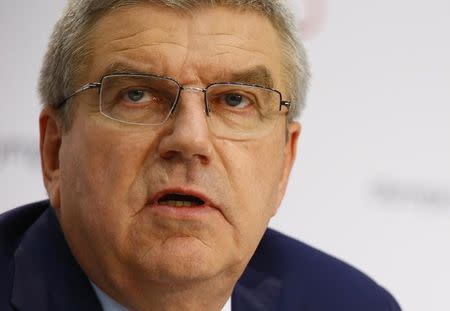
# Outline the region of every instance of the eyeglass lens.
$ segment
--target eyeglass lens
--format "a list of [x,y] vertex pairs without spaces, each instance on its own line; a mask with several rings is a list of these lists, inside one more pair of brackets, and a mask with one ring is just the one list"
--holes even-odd
[[[228,137],[250,137],[262,135],[273,129],[279,117],[280,103],[281,98],[278,92],[261,87],[228,83],[218,83],[208,86],[206,93],[206,102],[210,115],[207,119],[212,132],[219,136]],[[170,116],[180,93],[180,85],[175,81],[168,78],[153,76],[125,75],[111,75],[103,78],[100,96],[100,112],[111,119],[127,123],[146,125],[158,125],[164,123]]]

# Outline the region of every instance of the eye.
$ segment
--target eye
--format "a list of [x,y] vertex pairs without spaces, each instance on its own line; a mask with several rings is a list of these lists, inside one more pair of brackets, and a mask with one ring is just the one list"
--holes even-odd
[[137,89],[127,91],[124,95],[124,100],[128,101],[126,102],[136,103],[140,103],[144,101],[147,101],[151,99],[151,95],[147,92],[146,91]]
[[250,100],[246,96],[236,93],[229,93],[223,95],[223,100],[226,105],[231,107],[235,107],[244,108],[251,104]]

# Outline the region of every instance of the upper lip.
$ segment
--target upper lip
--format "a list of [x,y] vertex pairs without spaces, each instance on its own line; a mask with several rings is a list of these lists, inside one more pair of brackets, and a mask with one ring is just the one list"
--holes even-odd
[[174,187],[172,188],[166,188],[162,190],[157,192],[151,197],[150,204],[157,204],[160,199],[164,196],[168,194],[177,194],[196,197],[202,201],[203,201],[205,206],[209,206],[211,207],[218,208],[218,206],[215,202],[202,192],[188,188],[182,187]]

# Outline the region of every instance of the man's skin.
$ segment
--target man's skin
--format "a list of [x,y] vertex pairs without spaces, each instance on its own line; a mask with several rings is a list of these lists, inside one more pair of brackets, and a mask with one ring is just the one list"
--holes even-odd
[[[40,116],[41,152],[45,185],[73,254],[91,281],[118,302],[132,310],[220,310],[231,294],[234,285],[253,254],[270,220],[280,205],[295,157],[300,126],[297,122],[287,123],[286,116],[280,114],[276,129],[265,136],[250,140],[228,139],[212,134],[205,111],[203,93],[183,92],[174,115],[163,125],[156,127],[127,125],[106,118],[98,112],[98,90],[89,90],[73,98],[73,123],[66,131],[52,109],[45,107]],[[268,19],[254,12],[221,7],[200,9],[191,15],[169,9],[141,5],[124,7],[101,18],[90,35],[93,52],[77,77],[77,87],[89,82],[96,82],[112,71],[151,73],[172,77],[185,86],[204,87],[213,82],[234,80],[237,76],[263,83],[270,83],[285,96],[280,39]],[[201,207],[184,208],[162,206],[154,201],[165,192],[189,193],[204,197],[207,204]]]

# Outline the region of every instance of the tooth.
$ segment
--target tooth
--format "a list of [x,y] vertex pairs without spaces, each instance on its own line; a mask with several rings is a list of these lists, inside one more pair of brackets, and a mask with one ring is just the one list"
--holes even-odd
[[162,201],[158,202],[162,205],[165,205],[177,207],[191,207],[195,204],[193,202],[187,201],[182,201],[168,200],[166,201]]

